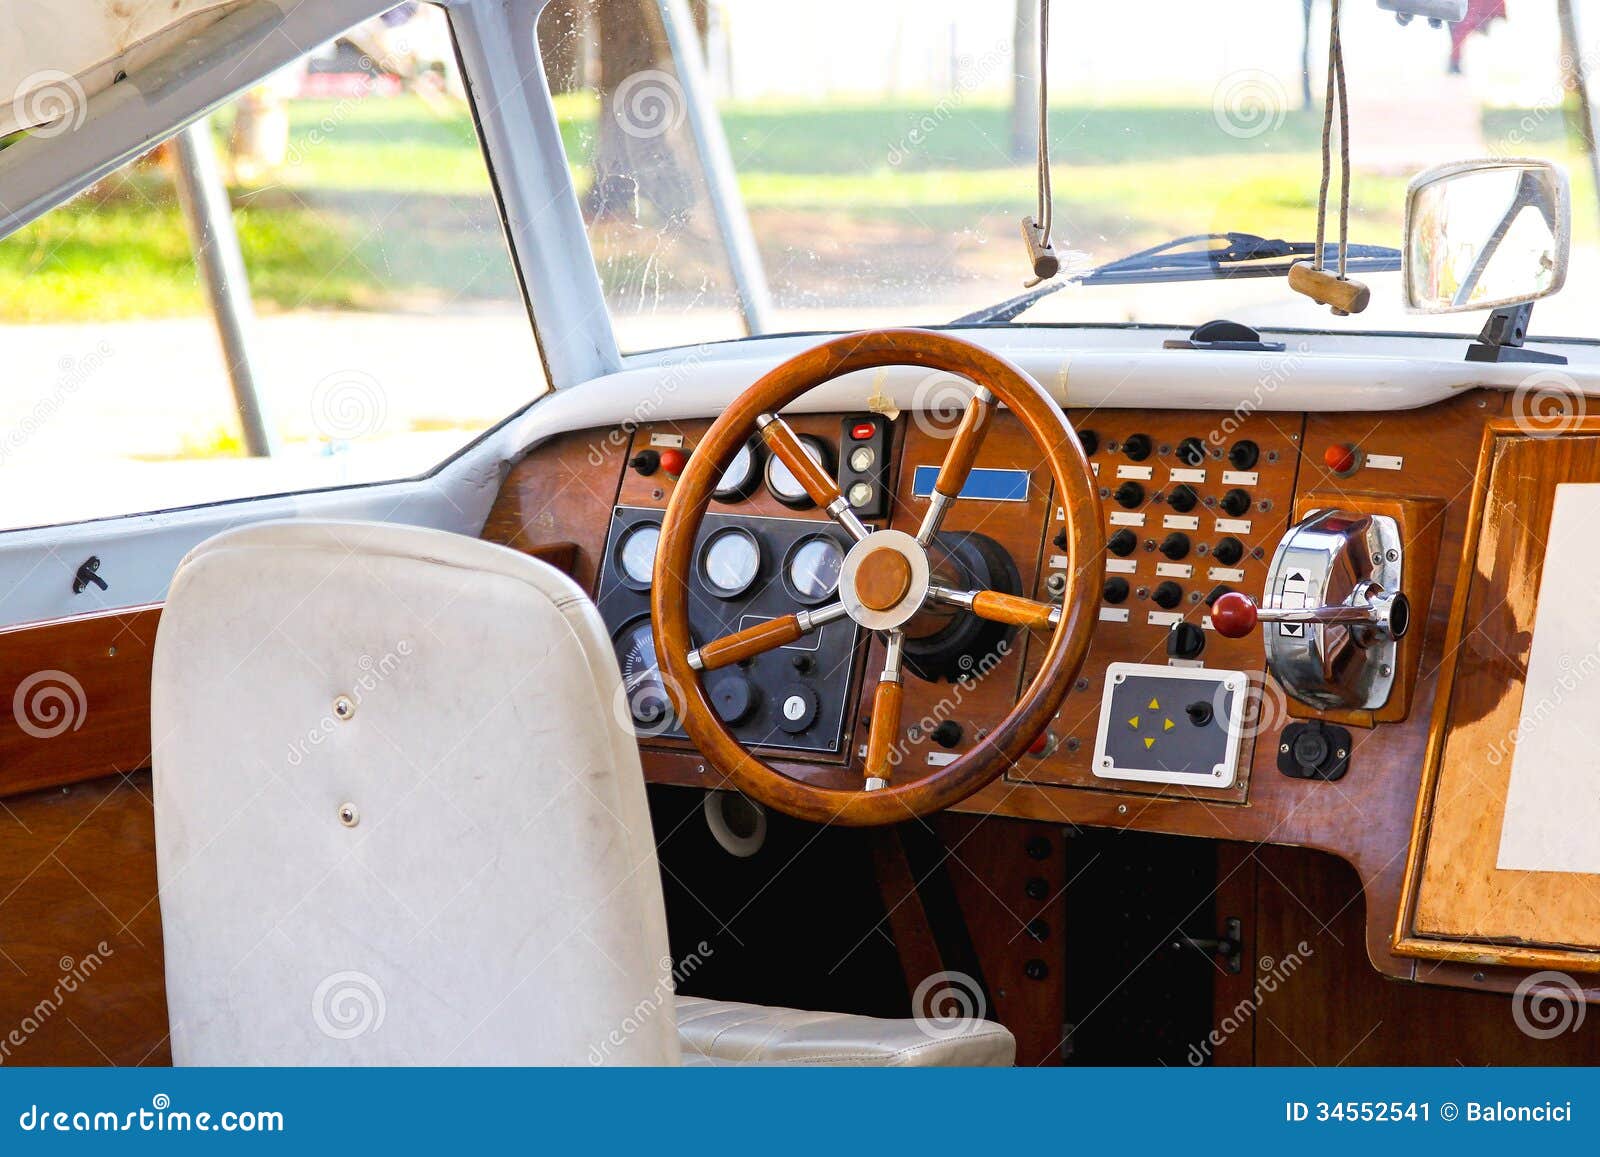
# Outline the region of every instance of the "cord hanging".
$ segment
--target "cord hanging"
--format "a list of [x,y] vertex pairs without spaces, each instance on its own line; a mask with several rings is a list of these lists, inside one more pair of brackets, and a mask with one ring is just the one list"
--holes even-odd
[[1031,288],[1055,276],[1059,271],[1059,260],[1053,249],[1051,237],[1053,222],[1053,197],[1051,185],[1048,126],[1048,86],[1049,0],[1039,0],[1039,50],[1037,172],[1036,214],[1022,219],[1022,235],[1029,252],[1033,275],[1031,279],[1024,282],[1024,288]]
[[[1343,316],[1363,311],[1370,302],[1370,292],[1365,285],[1347,278],[1350,170],[1348,98],[1341,37],[1341,0],[1332,0],[1324,118],[1321,141],[1321,174],[1317,208],[1315,251],[1311,261],[1296,263],[1290,270],[1288,279],[1291,288],[1331,307],[1336,315]],[[1330,275],[1326,269],[1326,240],[1327,206],[1332,173],[1334,130],[1337,116],[1340,172],[1337,274]]]

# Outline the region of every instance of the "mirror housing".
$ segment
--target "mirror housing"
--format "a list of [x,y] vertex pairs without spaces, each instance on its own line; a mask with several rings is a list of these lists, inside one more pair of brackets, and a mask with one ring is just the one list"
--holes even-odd
[[1571,221],[1569,188],[1565,171],[1551,162],[1533,159],[1491,159],[1452,163],[1423,172],[1411,182],[1407,192],[1402,253],[1402,279],[1407,310],[1414,313],[1443,314],[1520,304],[1553,294],[1564,286],[1570,250]]

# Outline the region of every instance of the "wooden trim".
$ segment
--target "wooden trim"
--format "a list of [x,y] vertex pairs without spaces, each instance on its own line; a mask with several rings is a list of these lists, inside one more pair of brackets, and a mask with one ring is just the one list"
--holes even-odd
[[[1449,729],[1457,665],[1455,658],[1466,636],[1466,619],[1497,444],[1503,437],[1536,436],[1516,420],[1501,417],[1487,421],[1482,436],[1465,537],[1459,563],[1449,627],[1430,726],[1391,946],[1396,955],[1423,959],[1528,968],[1550,968],[1581,972],[1600,972],[1600,950],[1483,940],[1467,940],[1428,936],[1414,930],[1432,815]],[[1559,437],[1600,436],[1600,417],[1587,417],[1574,420]]]
[[150,712],[151,667],[160,607],[146,606],[0,630],[0,694],[4,695],[3,717],[0,721],[0,797],[148,767],[151,753]]

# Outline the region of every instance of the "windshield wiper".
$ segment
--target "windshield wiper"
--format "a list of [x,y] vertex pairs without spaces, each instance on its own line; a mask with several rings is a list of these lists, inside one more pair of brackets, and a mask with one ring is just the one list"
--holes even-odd
[[[1314,256],[1315,243],[1267,239],[1246,232],[1191,234],[1047,283],[1025,293],[955,319],[953,325],[989,324],[1012,321],[1041,299],[1071,284],[1141,284],[1185,281],[1286,276],[1292,263]],[[1375,272],[1399,270],[1400,251],[1390,246],[1349,245],[1347,270]],[[1331,266],[1337,264],[1337,244],[1325,244],[1322,263]]]

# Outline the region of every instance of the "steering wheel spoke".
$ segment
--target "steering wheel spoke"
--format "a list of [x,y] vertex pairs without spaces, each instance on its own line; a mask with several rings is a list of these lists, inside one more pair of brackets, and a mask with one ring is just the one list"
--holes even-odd
[[1060,621],[1061,610],[1058,606],[990,590],[970,591],[958,591],[934,585],[928,595],[934,602],[963,607],[982,619],[1038,630],[1052,630]]
[[938,531],[946,512],[959,496],[969,476],[990,424],[995,404],[994,395],[986,388],[978,387],[955,431],[930,495],[929,507],[916,535],[917,542],[926,548]]
[[874,694],[864,770],[866,791],[879,790],[889,785],[893,764],[891,757],[900,726],[904,692],[902,671],[904,635],[898,630],[889,633],[884,667]]
[[773,649],[790,644],[827,623],[845,617],[847,612],[841,601],[824,607],[802,611],[769,620],[710,642],[687,653],[689,666],[696,671],[716,670]]
[[858,542],[871,533],[850,507],[834,481],[807,452],[797,436],[782,418],[770,413],[763,413],[755,419],[763,440],[769,449],[789,470],[815,504],[820,507]]

